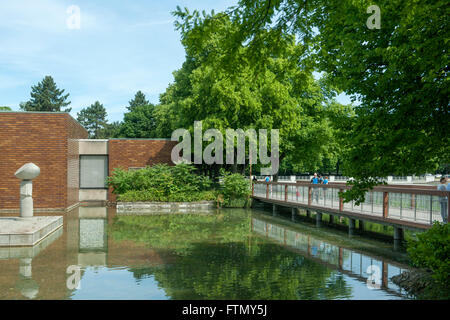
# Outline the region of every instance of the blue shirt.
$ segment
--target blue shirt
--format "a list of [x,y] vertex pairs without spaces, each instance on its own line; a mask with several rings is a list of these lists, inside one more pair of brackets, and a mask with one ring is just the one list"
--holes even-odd
[[328,184],[328,180],[326,179],[324,179],[323,182],[323,184]]
[[265,179],[266,182],[269,182],[270,180],[269,176],[268,178],[267,176]]
[[319,179],[316,177],[312,179],[312,183],[314,184],[318,184],[319,183]]

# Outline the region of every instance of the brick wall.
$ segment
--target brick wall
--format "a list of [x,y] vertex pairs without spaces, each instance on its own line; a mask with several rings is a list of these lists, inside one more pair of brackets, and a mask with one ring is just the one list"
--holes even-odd
[[0,112],[0,209],[20,209],[20,203],[19,190],[20,180],[14,176],[15,171],[25,163],[32,162],[41,168],[41,174],[33,182],[33,192],[34,208],[39,209],[65,209],[68,205],[73,204],[76,199],[75,184],[77,167],[74,159],[78,157],[77,152],[77,147],[73,141],[69,143],[69,139],[87,138],[87,133],[68,113],[39,113],[17,112]]
[[[111,175],[114,169],[120,167],[127,169],[131,167],[141,167],[150,166],[159,163],[164,163],[173,164],[171,161],[171,154],[172,148],[179,142],[167,140],[128,139],[111,139],[108,146],[109,152],[109,175]],[[109,200],[113,202],[115,201],[115,197],[109,189]]]
[[82,126],[76,121],[72,117],[68,116],[67,119],[67,132],[68,136],[67,141],[68,141],[67,158],[67,192],[66,207],[69,207],[79,202],[79,143],[77,139],[84,139],[88,138],[88,133],[83,126]]

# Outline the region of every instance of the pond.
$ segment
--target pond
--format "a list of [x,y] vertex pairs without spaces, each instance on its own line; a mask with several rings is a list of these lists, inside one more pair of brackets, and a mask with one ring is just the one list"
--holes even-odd
[[[0,299],[221,299],[225,300],[234,299],[409,299],[406,294],[389,279],[403,271],[408,267],[392,258],[389,245],[375,240],[350,239],[344,234],[326,228],[318,230],[303,223],[294,223],[280,217],[272,217],[260,210],[226,209],[209,214],[187,214],[128,216],[116,214],[115,209],[100,207],[78,207],[64,216],[64,226],[33,248],[0,248]],[[370,276],[375,281],[367,281]]]

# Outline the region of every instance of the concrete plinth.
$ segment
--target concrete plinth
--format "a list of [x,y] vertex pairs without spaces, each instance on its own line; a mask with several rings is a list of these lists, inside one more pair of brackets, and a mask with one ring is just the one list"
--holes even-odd
[[32,246],[36,244],[63,225],[63,216],[39,216],[37,217],[29,217],[25,218],[13,217],[4,217],[0,218],[0,246]]
[[331,215],[329,217],[329,223],[332,224],[334,223],[334,217],[335,216]]
[[349,219],[349,230],[348,228],[349,235],[353,235],[354,234],[355,226],[355,219]]
[[310,210],[306,210],[306,215],[309,219],[311,216]]
[[359,229],[362,233],[363,232],[365,228],[364,227],[364,221],[360,220],[359,221]]
[[296,213],[297,209],[295,208],[291,208],[291,219],[294,223],[296,219]]
[[394,227],[394,250],[401,250],[403,245],[404,234],[403,233],[403,229],[398,227]]
[[277,211],[278,211],[277,205],[273,204],[273,206],[272,215],[275,216],[277,215]]
[[321,227],[322,225],[322,214],[321,212],[317,212],[316,215],[316,227]]

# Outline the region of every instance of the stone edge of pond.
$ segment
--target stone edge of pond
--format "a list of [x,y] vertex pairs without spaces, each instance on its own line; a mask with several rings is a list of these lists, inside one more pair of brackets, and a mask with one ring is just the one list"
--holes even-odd
[[419,299],[438,299],[443,298],[435,294],[443,289],[436,283],[432,277],[432,272],[426,270],[413,268],[409,270],[405,271],[398,275],[391,277],[392,282],[400,287],[412,295]]
[[116,214],[128,214],[132,215],[147,214],[159,214],[188,213],[211,212],[217,209],[216,201],[197,201],[195,202],[116,202]]

